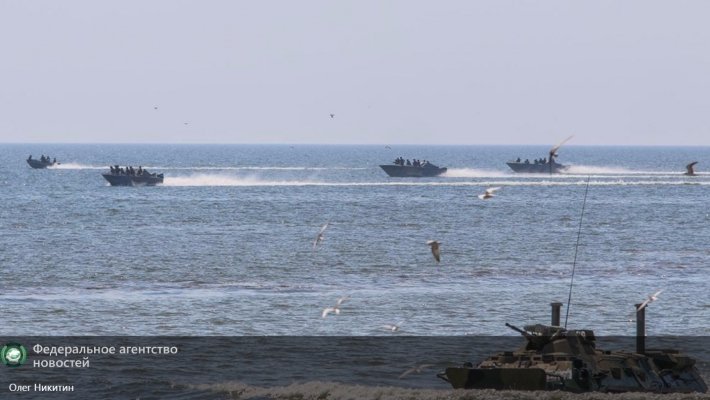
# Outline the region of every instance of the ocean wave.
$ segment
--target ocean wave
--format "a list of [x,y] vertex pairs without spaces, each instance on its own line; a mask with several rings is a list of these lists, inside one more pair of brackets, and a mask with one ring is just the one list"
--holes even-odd
[[[257,176],[243,177],[224,174],[193,174],[187,176],[165,177],[164,186],[186,187],[193,186],[330,186],[350,187],[395,186],[441,186],[445,187],[454,186],[578,186],[587,184],[587,177],[577,177],[562,179],[556,177],[551,179],[547,177],[538,180],[526,179],[520,181],[517,177],[513,180],[500,179],[494,180],[467,181],[459,180],[438,180],[415,181],[409,180],[377,182],[339,182],[312,180],[281,180],[265,179]],[[641,179],[627,180],[616,177],[599,177],[589,182],[590,186],[654,186],[710,185],[710,180],[669,180]]]
[[378,399],[382,400],[397,399],[436,399],[495,400],[499,399],[520,400],[578,400],[582,398],[589,400],[644,400],[648,399],[667,400],[694,399],[710,399],[709,394],[684,394],[680,393],[664,394],[636,393],[593,393],[579,394],[556,391],[532,391],[490,390],[417,389],[386,386],[370,386],[314,381],[316,382],[296,383],[286,386],[264,387],[252,386],[237,382],[191,385],[193,389],[224,393],[235,399],[327,399],[331,400],[344,399]]
[[193,170],[197,171],[206,170],[214,170],[218,171],[225,170],[225,171],[234,170],[238,171],[243,170],[250,171],[248,170],[265,171],[309,171],[332,170],[365,170],[369,168],[361,167],[319,167],[297,166],[186,166],[182,167],[170,166],[154,166],[149,168],[167,170]]
[[[199,171],[290,171],[301,171],[344,170],[366,170],[371,168],[359,167],[321,167],[299,166],[171,166],[149,165],[142,165],[143,168],[153,170],[176,170]],[[97,165],[85,164],[73,162],[59,164],[48,168],[53,169],[79,170],[88,169],[108,169],[108,164],[99,166]]]

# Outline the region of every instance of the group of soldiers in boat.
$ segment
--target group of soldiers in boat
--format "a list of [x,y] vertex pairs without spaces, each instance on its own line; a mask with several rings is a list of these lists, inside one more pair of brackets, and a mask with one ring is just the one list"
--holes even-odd
[[127,166],[123,168],[118,165],[114,166],[110,166],[110,170],[111,174],[118,175],[139,176],[148,175],[152,175],[148,171],[143,169],[140,165],[137,170],[132,166]]
[[[533,163],[534,164],[547,164],[548,162],[547,158],[545,157],[546,158],[535,159]],[[518,157],[515,162],[520,163],[530,164],[530,163],[529,159],[525,159],[525,161],[521,161],[520,157],[519,159]]]
[[[46,156],[46,157],[42,154],[39,160],[41,163],[54,164],[57,162],[56,157],[52,160],[53,159],[49,156]],[[32,161],[33,160],[32,155],[29,155],[28,160],[28,161]]]
[[417,159],[413,159],[411,162],[408,158],[406,160],[401,157],[398,157],[394,162],[395,165],[406,166],[422,167],[428,165],[429,163],[427,160],[421,161]]

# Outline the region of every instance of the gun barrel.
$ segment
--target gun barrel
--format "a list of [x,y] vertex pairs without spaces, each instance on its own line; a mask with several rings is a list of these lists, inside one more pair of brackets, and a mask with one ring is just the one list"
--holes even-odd
[[506,326],[516,331],[526,337],[529,337],[530,335],[529,333],[515,326],[508,323],[505,323]]

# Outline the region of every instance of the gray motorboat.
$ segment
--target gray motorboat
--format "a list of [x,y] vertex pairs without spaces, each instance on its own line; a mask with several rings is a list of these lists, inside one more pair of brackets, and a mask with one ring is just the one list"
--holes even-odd
[[517,173],[548,173],[546,174],[561,173],[569,167],[562,164],[557,163],[555,159],[558,156],[557,151],[561,146],[574,136],[570,136],[563,141],[550,149],[548,158],[543,158],[532,162],[527,159],[523,161],[519,158],[514,161],[505,162],[511,169]]
[[440,175],[446,172],[448,168],[440,167],[430,163],[426,162],[418,166],[410,165],[403,165],[396,163],[385,165],[379,165],[390,177],[432,177]]
[[102,174],[103,177],[109,182],[111,186],[152,186],[163,183],[164,174],[150,173],[147,170],[140,168],[137,172],[132,169],[128,170],[117,167],[111,167],[111,172]]
[[526,160],[524,162],[518,161],[510,161],[505,163],[513,170],[518,173],[559,173],[567,169],[568,167],[562,164],[555,162],[553,158],[550,163],[547,159],[545,163],[537,163]]
[[55,165],[59,165],[60,163],[56,161],[56,157],[53,161],[50,157],[45,157],[44,155],[39,159],[33,159],[31,155],[26,160],[29,166],[35,169],[44,169],[48,167],[51,167]]

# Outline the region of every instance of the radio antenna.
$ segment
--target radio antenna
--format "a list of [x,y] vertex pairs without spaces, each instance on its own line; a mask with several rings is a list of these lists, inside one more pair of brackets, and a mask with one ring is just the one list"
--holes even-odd
[[574,277],[576,268],[576,262],[578,253],[578,249],[581,235],[582,223],[586,202],[589,186],[591,176],[588,176],[584,196],[580,218],[577,239],[575,249],[572,272],[567,305],[564,328],[566,329],[569,315]]

